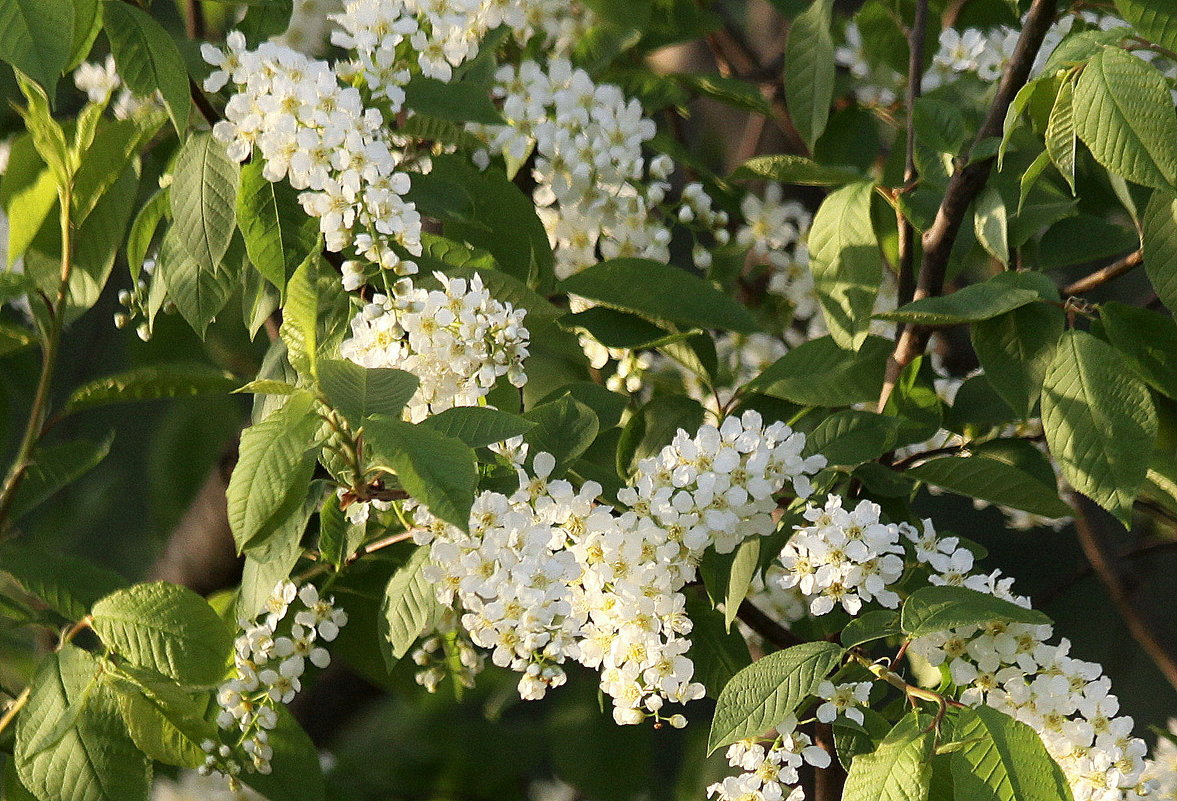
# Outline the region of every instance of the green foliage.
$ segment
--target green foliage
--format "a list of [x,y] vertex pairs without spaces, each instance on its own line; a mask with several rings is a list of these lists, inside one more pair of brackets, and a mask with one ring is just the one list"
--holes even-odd
[[914,714],[901,719],[872,752],[856,756],[851,764],[843,794],[843,801],[927,801],[933,772],[930,757],[934,734],[922,726]]
[[23,480],[15,495],[10,513],[13,519],[18,519],[46,501],[60,490],[94,468],[106,458],[111,449],[112,437],[108,437],[101,441],[82,439],[51,445],[42,446],[34,450]]
[[803,644],[770,654],[738,672],[720,693],[708,741],[709,753],[745,737],[756,737],[786,720],[841,660],[843,649],[831,643],[817,642]]
[[731,180],[772,180],[787,184],[819,186],[839,186],[860,181],[864,177],[852,167],[828,166],[804,157],[791,155],[757,156],[747,161],[731,174]]
[[807,342],[794,349],[766,369],[752,384],[760,392],[802,404],[833,407],[878,400],[883,381],[886,360],[891,350],[891,343],[880,337],[868,336],[855,354],[842,350],[830,335]]
[[194,134],[185,142],[176,159],[172,186],[169,193],[173,223],[171,230],[184,254],[193,261],[200,272],[218,273],[229,248],[236,225],[236,200],[241,169],[226,153],[225,146],[210,134]]
[[987,623],[1006,621],[1041,625],[1050,623],[1051,619],[1039,611],[1026,608],[994,596],[962,587],[948,586],[926,586],[915,591],[905,600],[901,611],[900,626],[909,637],[915,638],[953,629],[971,626],[982,626]]
[[846,410],[831,415],[824,420],[807,436],[806,453],[825,455],[828,465],[854,466],[875,459],[894,448],[899,427],[896,419],[869,412],[854,410]]
[[[235,219],[244,239],[246,250],[253,265],[267,280],[284,293],[287,282],[298,267],[317,246],[319,241],[317,225],[301,211],[295,191],[284,183],[273,183],[263,178],[264,165],[259,159],[241,166],[237,193]],[[217,187],[222,190],[228,189],[227,184]]]
[[62,32],[74,30],[75,10],[72,0],[3,0],[0,4],[0,58],[31,77],[52,94],[58,79],[71,59],[73,51],[71,38],[62,37]]
[[344,416],[353,427],[358,428],[364,425],[364,421],[372,415],[398,417],[419,386],[419,380],[410,373],[390,368],[365,368],[349,361],[333,359],[321,361],[319,372],[320,387],[330,404]]
[[130,89],[139,96],[149,96],[159,90],[178,134],[183,137],[186,131],[191,107],[187,69],[174,41],[164,28],[146,12],[118,0],[102,0],[104,26],[120,75]]
[[426,569],[430,563],[428,547],[417,547],[408,561],[394,573],[385,590],[380,621],[382,638],[392,647],[384,652],[390,666],[405,655],[421,634],[435,622],[442,609],[436,599],[436,590],[433,582],[429,580]]
[[907,475],[938,488],[1047,517],[1063,517],[1070,514],[1070,508],[1058,498],[1058,491],[1054,483],[1046,483],[1037,476],[1019,467],[982,454],[966,456],[947,456],[931,459],[907,470]]
[[1170,310],[1177,308],[1177,196],[1171,192],[1158,190],[1152,194],[1142,218],[1144,259],[1148,276],[1159,297]]
[[522,417],[487,407],[456,407],[436,414],[423,421],[423,425],[449,437],[456,438],[472,448],[482,447],[526,434],[535,427],[537,423]]
[[550,453],[555,458],[557,472],[565,468],[575,459],[586,451],[596,438],[600,429],[599,419],[592,409],[572,396],[565,396],[555,401],[538,406],[524,414],[524,419],[535,425],[524,434],[524,440],[529,446],[531,455],[542,452]]
[[952,779],[957,796],[984,801],[1070,801],[1072,794],[1059,766],[1048,754],[1038,734],[1029,726],[989,707],[982,706],[975,709],[959,709],[954,734],[964,746],[951,754]]
[[809,237],[814,283],[832,337],[839,347],[858,351],[864,344],[882,276],[882,260],[871,222],[870,209],[875,186],[868,182],[859,182],[838,189],[825,199],[815,215]]
[[833,99],[835,72],[834,45],[830,31],[833,0],[814,0],[806,11],[797,16],[790,27],[785,54],[785,95],[790,114],[803,140],[811,148],[824,131]]
[[230,374],[207,365],[193,363],[150,366],[90,381],[74,390],[66,404],[66,412],[73,412],[110,404],[168,398],[194,397],[198,395],[230,392],[237,384]]
[[11,576],[24,590],[38,598],[49,607],[67,619],[77,621],[82,619],[96,602],[108,594],[127,585],[121,577],[82,558],[51,552],[32,544],[17,540],[0,545],[0,569]]

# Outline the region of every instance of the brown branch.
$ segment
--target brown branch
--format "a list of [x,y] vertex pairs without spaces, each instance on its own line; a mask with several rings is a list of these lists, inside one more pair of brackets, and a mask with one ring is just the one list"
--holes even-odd
[[205,20],[201,4],[201,0],[186,0],[184,10],[186,35],[189,39],[198,40],[204,40],[207,36]]
[[1131,271],[1143,263],[1143,250],[1138,250],[1133,253],[1070,284],[1061,290],[1063,297],[1079,295],[1086,293]]
[[801,644],[805,641],[786,629],[749,601],[744,599],[740,605],[736,617],[771,644],[782,649]]
[[1177,690],[1177,656],[1157,638],[1152,626],[1133,604],[1121,573],[1108,549],[1104,534],[1104,521],[1108,519],[1092,501],[1077,493],[1072,493],[1070,500],[1075,510],[1075,528],[1083,551],[1133,638],[1151,659],[1161,673],[1173,688]]
[[[970,206],[986,184],[992,168],[993,158],[970,162],[966,154],[957,160],[957,168],[949,182],[945,195],[933,223],[922,236],[923,256],[913,295],[914,300],[942,294],[951,251]],[[1000,135],[1005,117],[1012,101],[1029,76],[1030,71],[1054,18],[1055,0],[1033,0],[1013,56],[1007,66],[985,120],[978,131],[973,147],[985,140]],[[884,407],[903,369],[925,351],[932,329],[926,326],[912,325],[904,329],[888,362],[886,375],[878,406],[880,410]]]
[[[928,0],[918,0],[912,27],[909,31],[908,42],[909,50],[908,73],[905,101],[907,120],[905,140],[905,158],[904,187],[912,187],[919,176],[915,162],[915,130],[913,115],[915,103],[922,93],[922,75],[924,70],[923,45],[928,23]],[[915,231],[912,223],[908,220],[897,201],[896,212],[898,227],[898,304],[902,306],[911,301],[914,288]],[[900,337],[904,326],[899,325],[895,336]]]
[[211,103],[201,87],[194,80],[190,78],[189,83],[190,94],[196,107],[209,125],[214,125],[223,119],[222,115]]

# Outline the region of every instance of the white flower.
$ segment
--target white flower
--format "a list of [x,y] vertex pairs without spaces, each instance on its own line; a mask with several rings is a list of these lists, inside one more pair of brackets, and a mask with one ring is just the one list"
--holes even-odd
[[857,707],[868,703],[871,686],[871,682],[854,682],[835,685],[826,679],[817,686],[817,696],[827,701],[818,707],[816,714],[818,720],[827,723],[833,722],[838,715],[843,715],[861,726],[864,721],[864,714]]

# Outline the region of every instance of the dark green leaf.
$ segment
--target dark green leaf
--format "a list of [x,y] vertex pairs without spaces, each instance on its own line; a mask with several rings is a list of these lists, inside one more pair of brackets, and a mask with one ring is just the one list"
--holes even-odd
[[879,400],[887,358],[894,344],[880,337],[869,336],[856,353],[843,350],[836,345],[832,337],[826,336],[803,344],[792,350],[768,368],[752,382],[757,391],[805,405],[834,407]]
[[1015,622],[1036,625],[1045,625],[1051,622],[1050,618],[1039,611],[1026,608],[994,596],[962,587],[948,586],[925,586],[913,592],[904,603],[901,612],[901,627],[912,639],[952,629],[976,626],[981,627],[990,622]]
[[419,382],[416,376],[401,370],[389,368],[366,368],[346,360],[324,359],[319,362],[319,378],[320,386],[332,406],[342,414],[354,428],[364,426],[365,419],[372,415],[381,415],[393,418],[400,417],[402,410],[417,390]]
[[447,436],[425,426],[405,423],[385,418],[372,418],[364,427],[375,459],[395,472],[403,488],[414,498],[426,506],[432,514],[464,530],[468,528],[470,511],[477,486],[477,475],[474,452],[458,438]]
[[907,470],[908,476],[948,491],[1052,518],[1068,516],[1071,509],[1059,499],[1056,487],[1045,483],[1017,468],[995,459],[979,455],[967,456],[951,456],[932,459]]
[[485,407],[458,407],[443,411],[424,420],[421,424],[447,436],[456,438],[472,448],[483,447],[525,434],[534,427],[535,423],[520,416]]

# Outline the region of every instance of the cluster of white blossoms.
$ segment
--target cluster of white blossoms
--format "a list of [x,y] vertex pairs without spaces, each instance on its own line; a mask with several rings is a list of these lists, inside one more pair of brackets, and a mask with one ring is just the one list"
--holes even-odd
[[506,26],[520,45],[539,35],[547,53],[566,54],[591,21],[591,14],[580,3],[567,0],[347,0],[343,13],[331,17],[342,28],[332,34],[333,43],[356,54],[351,70],[362,77],[373,95],[387,100],[393,112],[401,110],[405,97],[404,87],[415,73],[446,82],[453,79],[454,69],[478,56],[481,41],[498,26]]
[[468,534],[418,509],[416,542],[431,547],[432,575],[441,603],[461,610],[461,622],[475,644],[490,650],[493,663],[521,672],[520,696],[537,699],[566,680],[562,664],[570,659],[600,671],[601,689],[613,699],[615,721],[631,725],[651,717],[677,727],[686,724],[681,714],[663,716],[665,703],[682,704],[701,697],[706,689],[693,679],[694,666],[687,656],[691,626],[681,589],[696,576],[698,562],[707,546],[730,552],[743,537],[772,532],[772,496],[785,488],[808,493],[808,475],[824,465],[822,458],[800,458],[805,438],[779,423],[765,427],[753,411],[740,418],[729,418],[721,427],[703,426],[693,438],[683,431],[658,455],[642,461],[634,486],[618,493],[628,512],[597,502],[602,488],[590,480],[577,490],[566,480],[549,480],[556,461],[548,454],[535,454],[530,471],[519,466],[519,489],[510,496],[488,490],[475,499]]
[[[487,142],[489,150],[505,154],[510,162],[523,163],[534,150],[535,201],[557,258],[556,273],[562,278],[589,267],[603,258],[640,257],[668,261],[671,232],[665,220],[654,213],[665,202],[674,161],[662,155],[647,161],[641,148],[657,131],[637,100],[627,100],[619,86],[595,83],[588,73],[557,57],[544,66],[533,61],[500,67],[493,92],[502,102],[502,112],[508,125],[469,124],[468,128]],[[710,198],[699,183],[687,185],[673,214],[682,224],[711,231],[720,243],[727,241],[727,214],[713,209]],[[706,262],[710,255],[697,248],[696,257]],[[477,156],[482,164],[488,163],[488,154]]]
[[824,507],[811,505],[802,513],[810,525],[797,527],[778,558],[785,571],[777,578],[784,589],[797,588],[808,602],[810,613],[816,616],[830,613],[838,604],[851,615],[857,614],[865,603],[875,601],[887,608],[897,608],[900,598],[890,587],[902,577],[905,565],[902,536],[910,527],[906,524],[887,524],[880,521],[881,508],[876,504],[863,499],[852,511],[845,508],[840,496],[830,495]]
[[113,100],[110,110],[115,118],[120,120],[132,118],[145,109],[162,109],[162,104],[158,92],[146,97],[136,95],[126,86],[118,72],[113,55],[108,55],[104,62],[82,62],[73,73],[75,86],[87,95],[88,102],[100,104]]
[[[273,752],[268,733],[279,724],[277,705],[290,703],[301,689],[301,678],[309,664],[321,669],[330,664],[330,656],[321,643],[333,641],[347,621],[347,613],[335,607],[333,599],[321,597],[313,585],[298,587],[288,580],[278,583],[256,619],[240,621],[243,632],[234,643],[234,675],[220,686],[216,698],[219,709],[216,722],[226,734],[226,742],[205,741],[202,745],[207,757],[201,773],[219,772],[234,778],[244,771],[269,774]],[[291,619],[287,614],[296,602],[299,607]]]
[[[1119,704],[1099,664],[1070,657],[1067,639],[1049,645],[1053,626],[998,621],[983,625],[956,629],[915,639],[910,648],[934,666],[946,665],[954,683],[963,689],[960,700],[969,705],[987,704],[1031,726],[1042,738],[1047,749],[1064,771],[1077,801],[1118,801],[1151,797],[1144,779],[1146,744],[1132,735],[1133,719],[1118,714]],[[1000,576],[1000,570],[989,574],[973,574],[973,555],[953,537],[938,537],[930,521],[924,521],[924,531],[911,535],[917,560],[931,567],[930,583],[966,587],[1030,608],[1030,599],[1012,593],[1012,578]]]
[[1150,758],[1147,763],[1144,776],[1146,780],[1151,783],[1149,801],[1177,801],[1177,719],[1170,718],[1167,725],[1167,731],[1159,734]]
[[818,768],[828,767],[832,761],[829,752],[813,743],[808,735],[797,730],[797,718],[791,717],[776,728],[779,734],[771,740],[763,741],[759,738],[741,740],[731,745],[726,753],[729,764],[742,770],[741,774],[728,777],[708,787],[708,796],[719,801],[802,801],[804,794],[800,787],[795,786],[799,781],[798,769],[805,763]]
[[683,546],[700,552],[711,544],[719,554],[730,553],[748,537],[771,534],[775,528],[773,513],[777,506],[774,496],[788,485],[797,497],[807,497],[811,491],[810,476],[827,465],[824,455],[802,456],[807,438],[779,421],[765,426],[758,412],[748,411],[741,416],[726,417],[719,427],[704,424],[693,436],[680,428],[672,442],[657,454],[639,461],[629,486],[618,492],[618,500],[644,515],[649,515],[665,528],[683,532]]
[[421,384],[407,406],[407,416],[413,423],[452,407],[477,405],[504,374],[514,387],[522,387],[527,379],[522,364],[528,353],[529,333],[523,324],[526,311],[492,298],[477,273],[470,280],[434,274],[442,288],[431,290],[415,286],[406,278],[395,283],[392,296],[377,294],[351,321],[352,336],[341,344],[341,356],[367,368],[397,368],[413,373]]
[[415,672],[415,681],[429,692],[435,692],[444,679],[449,676],[462,687],[472,689],[475,685],[475,679],[485,666],[484,656],[475,646],[468,633],[461,625],[457,615],[452,608],[447,608],[443,612],[434,630],[423,637],[419,647],[412,652],[411,657],[419,669]]
[[[267,42],[250,51],[241,32],[231,32],[223,50],[207,44],[202,46],[203,58],[215,68],[205,82],[206,91],[217,91],[231,83],[236,90],[225,106],[225,119],[215,124],[213,134],[227,145],[230,158],[245,162],[257,151],[265,161],[263,176],[272,183],[285,180],[300,193],[299,200],[306,213],[318,219],[327,249],[339,253],[351,248],[367,263],[405,275],[417,272],[416,264],[401,254],[420,255],[421,218],[414,205],[403,198],[410,188],[410,176],[398,170],[399,156],[390,143],[381,111],[366,106],[357,88],[342,85],[339,76],[329,63],[312,59],[286,46]],[[354,260],[345,265],[345,286],[353,290],[362,282],[363,268]]]

